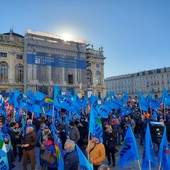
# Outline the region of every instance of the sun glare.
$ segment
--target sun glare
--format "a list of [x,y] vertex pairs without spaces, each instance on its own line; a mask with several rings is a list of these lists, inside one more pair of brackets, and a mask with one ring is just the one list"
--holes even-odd
[[68,41],[72,40],[73,37],[69,34],[62,34],[61,36],[64,41]]

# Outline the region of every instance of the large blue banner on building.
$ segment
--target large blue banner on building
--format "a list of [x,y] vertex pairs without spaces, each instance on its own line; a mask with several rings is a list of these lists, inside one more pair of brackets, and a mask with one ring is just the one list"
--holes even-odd
[[33,54],[27,53],[27,64],[37,65],[44,66],[60,67],[71,68],[86,69],[87,67],[87,65],[86,60],[74,59],[69,59],[71,58],[70,56],[68,60],[66,56],[66,58],[62,58],[62,56],[58,55],[53,55],[45,53],[39,53]]

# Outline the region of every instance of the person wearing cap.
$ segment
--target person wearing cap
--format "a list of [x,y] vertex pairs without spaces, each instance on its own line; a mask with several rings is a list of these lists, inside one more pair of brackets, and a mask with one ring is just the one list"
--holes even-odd
[[31,170],[35,170],[35,147],[37,143],[37,139],[36,134],[32,126],[31,125],[27,125],[26,128],[26,133],[24,137],[22,138],[21,143],[21,147],[23,147],[23,170],[27,170],[27,161],[30,160],[31,164]]
[[34,129],[35,133],[36,131],[36,126],[33,124],[33,120],[31,119],[27,119],[27,124],[31,124]]
[[105,159],[105,148],[103,144],[103,143],[100,142],[99,138],[99,134],[95,133],[91,135],[92,139],[88,144],[86,150],[88,154],[88,158],[91,164],[93,164],[93,166],[94,170],[97,170],[100,165],[102,164]]

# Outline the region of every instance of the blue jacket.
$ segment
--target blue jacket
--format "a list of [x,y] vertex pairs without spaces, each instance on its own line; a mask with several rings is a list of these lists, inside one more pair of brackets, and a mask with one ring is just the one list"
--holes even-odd
[[79,164],[79,160],[77,152],[74,150],[71,152],[67,152],[64,157],[64,170],[78,170]]
[[[47,150],[51,151],[52,154],[56,157],[56,152],[55,147],[53,141],[49,140],[48,141],[47,139],[46,144],[45,146]],[[58,167],[58,163],[57,158],[56,158],[56,162],[52,165],[46,162],[45,163],[47,167],[52,168],[57,168]]]

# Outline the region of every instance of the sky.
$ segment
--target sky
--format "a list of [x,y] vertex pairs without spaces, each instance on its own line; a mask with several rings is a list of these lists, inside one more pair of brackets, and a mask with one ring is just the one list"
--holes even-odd
[[6,33],[13,27],[14,32],[23,35],[25,34],[27,29],[30,29],[36,31],[59,35],[66,34],[70,34],[73,38],[85,40],[88,43],[93,44],[94,49],[98,50],[102,45],[104,52],[104,56],[106,57],[104,67],[104,78],[108,77],[134,73],[147,70],[166,67],[170,67],[170,0],[85,0],[14,0],[2,0],[0,3],[1,8],[0,13],[0,33]]

